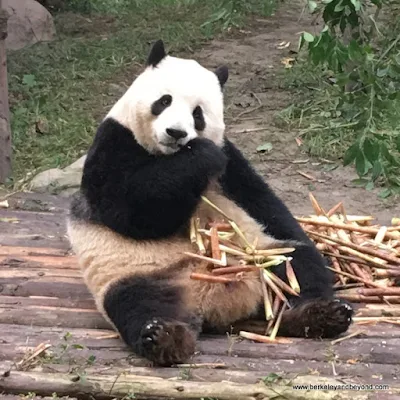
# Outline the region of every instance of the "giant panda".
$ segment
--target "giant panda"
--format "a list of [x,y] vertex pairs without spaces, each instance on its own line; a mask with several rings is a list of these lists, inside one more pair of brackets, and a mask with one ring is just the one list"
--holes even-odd
[[[197,214],[204,221],[217,217],[214,210],[201,201],[201,196],[206,196],[234,220],[251,240],[257,237],[259,248],[295,245],[292,264],[301,288],[301,295],[289,297],[291,307],[284,313],[279,334],[291,337],[323,338],[336,336],[346,331],[351,323],[353,310],[350,305],[333,297],[332,277],[322,257],[284,204],[258,174],[231,141],[225,137],[223,88],[228,78],[228,70],[224,65],[212,72],[193,60],[167,55],[162,41],[157,41],[151,48],[145,69],[110,110],[99,126],[86,158],[80,190],[72,200],[68,220],[68,236],[83,273],[84,279],[95,300],[99,310],[136,354],[146,358],[156,365],[169,366],[187,361],[194,352],[198,335],[202,332],[224,332],[237,322],[259,318],[264,312],[258,273],[247,273],[242,281],[227,284],[211,283],[189,279],[192,272],[207,272],[208,263],[188,257],[184,252],[193,251],[188,233],[190,217]],[[274,272],[285,280],[285,266],[276,266]]]

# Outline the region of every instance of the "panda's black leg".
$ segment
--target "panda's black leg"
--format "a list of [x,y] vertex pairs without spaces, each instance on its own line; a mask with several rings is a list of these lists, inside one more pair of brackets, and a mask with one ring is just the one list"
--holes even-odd
[[[291,263],[300,287],[300,297],[289,296],[289,301],[292,307],[284,313],[280,329],[278,334],[283,336],[316,338],[317,337],[334,337],[346,331],[352,322],[353,309],[348,303],[334,298],[332,283],[332,275],[327,273],[326,268],[317,253],[317,249],[313,246],[304,245],[296,248]],[[287,282],[286,271],[285,264],[273,270],[279,277]]]
[[119,282],[111,287],[107,292],[104,298],[104,307],[107,314],[120,333],[124,341],[138,354],[161,366],[168,366],[187,361],[194,352],[197,336],[201,327],[201,321],[187,310],[182,295],[182,289],[172,283],[169,279],[151,275],[144,277],[132,277]]

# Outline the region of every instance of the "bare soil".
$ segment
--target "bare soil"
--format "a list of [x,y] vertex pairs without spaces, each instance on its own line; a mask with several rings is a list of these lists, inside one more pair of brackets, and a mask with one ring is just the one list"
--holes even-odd
[[[225,63],[230,69],[230,78],[227,85],[226,97],[227,109],[227,135],[245,154],[255,167],[260,172],[293,212],[298,215],[310,213],[309,191],[312,191],[322,206],[328,209],[343,200],[347,213],[352,214],[374,215],[381,223],[387,223],[399,208],[393,201],[383,201],[373,192],[355,186],[350,182],[357,177],[353,167],[342,167],[339,159],[337,168],[330,171],[332,165],[323,160],[310,157],[301,146],[295,142],[299,132],[286,130],[276,126],[274,122],[277,113],[291,104],[293,93],[283,87],[283,68],[282,59],[294,56],[289,52],[297,47],[300,32],[306,30],[313,32],[316,28],[306,13],[302,15],[302,7],[295,8],[292,2],[282,5],[275,15],[266,19],[254,19],[246,28],[233,38],[213,41],[193,56],[210,69]],[[256,150],[258,146],[267,142],[273,145],[272,151],[261,154]],[[291,42],[290,47],[283,49],[278,49],[280,42]],[[302,176],[299,171],[308,174],[309,178]]]

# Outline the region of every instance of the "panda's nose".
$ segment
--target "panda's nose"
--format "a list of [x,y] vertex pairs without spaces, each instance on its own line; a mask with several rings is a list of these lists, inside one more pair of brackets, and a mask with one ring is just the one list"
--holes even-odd
[[178,140],[186,137],[187,135],[187,133],[186,132],[181,130],[168,128],[169,129],[166,129],[167,134],[176,140]]

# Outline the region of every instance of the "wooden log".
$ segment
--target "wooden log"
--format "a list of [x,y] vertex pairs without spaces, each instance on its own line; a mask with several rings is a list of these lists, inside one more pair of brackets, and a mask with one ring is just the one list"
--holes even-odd
[[[297,390],[292,388],[293,382],[289,385],[268,384],[241,384],[229,382],[200,382],[179,380],[179,381],[168,380],[157,377],[123,374],[116,376],[85,375],[83,380],[79,375],[71,375],[56,373],[48,373],[44,374],[33,372],[12,371],[0,379],[0,389],[9,394],[24,394],[32,392],[40,395],[49,396],[53,394],[86,397],[100,399],[125,398],[131,393],[138,399],[174,399],[197,400],[203,398],[217,398],[221,400],[263,400],[280,397],[296,400],[315,399],[321,400],[340,399],[367,399],[367,395],[355,392],[341,391]],[[306,381],[302,378],[297,379],[297,384],[308,384],[312,381],[315,385],[317,380],[309,375]],[[339,384],[339,381],[317,377],[319,382],[324,381],[331,384]],[[399,389],[391,387],[391,392],[399,393]]]

